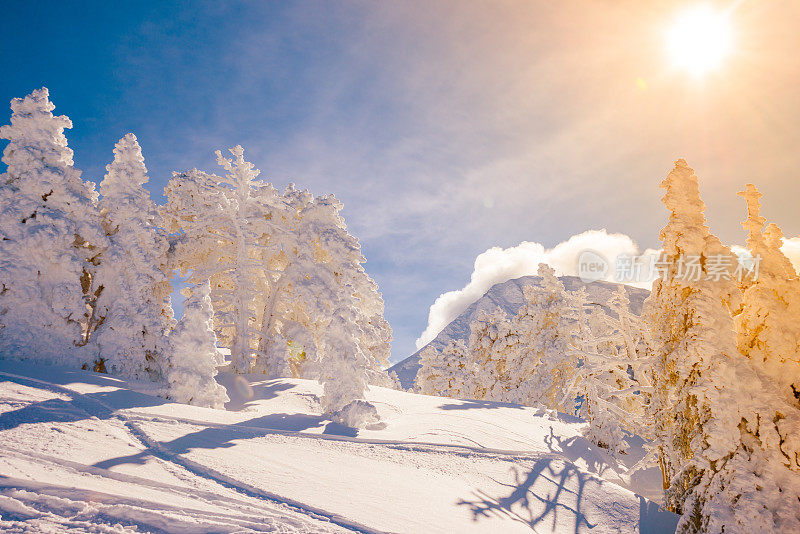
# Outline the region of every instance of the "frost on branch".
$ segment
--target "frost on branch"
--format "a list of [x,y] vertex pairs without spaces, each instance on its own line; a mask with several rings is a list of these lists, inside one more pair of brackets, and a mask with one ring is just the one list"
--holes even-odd
[[587,310],[574,348],[580,359],[580,364],[573,377],[570,389],[583,399],[578,413],[590,422],[585,436],[598,446],[623,454],[628,449],[623,430],[644,437],[650,437],[649,425],[645,415],[645,399],[649,397],[650,388],[651,344],[648,330],[641,319],[630,311],[630,303],[624,286],[619,286],[615,294],[605,303],[587,303]]
[[11,124],[0,127],[0,138],[10,140],[2,156],[8,168],[0,177],[0,352],[4,357],[39,360],[70,365],[92,365],[78,347],[86,343],[91,304],[98,290],[92,279],[96,257],[108,246],[96,204],[95,184],[82,182],[79,170],[73,167],[73,152],[68,148],[64,130],[73,126],[66,116],[54,116],[47,88],[42,88],[23,98],[13,98]]
[[507,359],[507,372],[512,379],[505,401],[529,405],[541,405],[566,413],[574,413],[576,399],[568,387],[578,363],[577,355],[570,349],[579,330],[579,320],[586,297],[583,289],[570,293],[548,265],[540,263],[538,273],[542,280],[542,287],[525,289],[526,303],[518,312],[513,327],[518,339]]
[[172,353],[166,378],[169,385],[165,396],[178,402],[214,408],[222,408],[229,399],[224,387],[217,383],[214,378],[217,373],[217,367],[223,363],[223,358],[216,346],[216,338],[212,325],[213,310],[211,304],[209,283],[205,282],[184,291],[187,295],[184,305],[184,314],[169,337],[169,342]]

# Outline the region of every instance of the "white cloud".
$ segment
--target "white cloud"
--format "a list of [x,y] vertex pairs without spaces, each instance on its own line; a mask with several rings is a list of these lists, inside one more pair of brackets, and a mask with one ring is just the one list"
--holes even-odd
[[[487,250],[476,258],[470,281],[463,289],[447,292],[438,297],[430,309],[427,327],[415,343],[418,349],[430,342],[444,328],[471,304],[479,298],[493,285],[524,276],[536,274],[539,263],[546,263],[555,269],[558,276],[578,274],[578,258],[583,251],[593,251],[607,260],[611,266],[604,279],[613,280],[615,273],[614,266],[615,258],[622,255],[635,256],[639,254],[638,247],[629,236],[617,233],[611,235],[604,230],[592,230],[574,236],[550,249],[536,242],[524,242],[516,246],[505,249],[494,247]],[[644,281],[641,285],[650,286],[649,281]],[[655,252],[648,250],[644,254]]]

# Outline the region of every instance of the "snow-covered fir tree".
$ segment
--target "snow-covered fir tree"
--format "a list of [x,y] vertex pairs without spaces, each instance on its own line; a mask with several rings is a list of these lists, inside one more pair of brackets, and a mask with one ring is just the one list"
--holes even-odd
[[156,207],[144,185],[149,180],[140,147],[135,136],[129,133],[115,145],[113,162],[107,166],[107,173],[100,185],[101,198],[100,203],[103,222],[111,246],[101,256],[95,281],[102,289],[93,311],[92,334],[87,349],[93,349],[95,361],[109,372],[130,378],[162,382],[165,378],[169,357],[169,352],[166,334],[175,325],[170,300],[171,286],[168,275],[167,256],[169,244],[160,226]]
[[47,88],[42,88],[25,97],[11,100],[11,124],[0,127],[0,138],[9,140],[1,159],[9,167],[0,177],[0,356],[15,358],[32,358],[71,365],[92,365],[79,346],[86,344],[92,304],[100,289],[93,281],[94,265],[108,243],[101,224],[94,184],[81,181],[81,172],[73,167],[73,152],[68,148],[64,130],[73,126],[66,116],[54,116]]
[[[222,345],[230,346],[234,372],[254,372],[273,377],[319,378],[318,349],[339,300],[344,298],[353,305],[359,350],[365,354],[369,382],[380,385],[392,385],[383,367],[387,364],[391,329],[383,317],[383,302],[376,285],[363,269],[364,260],[357,240],[349,234],[340,213],[342,204],[333,196],[315,197],[290,185],[282,196],[269,184],[254,180],[258,173],[243,158],[240,148],[235,148],[235,160],[219,159],[229,172],[226,179],[195,170],[185,173],[176,173],[166,188],[167,204],[162,210],[170,232],[182,232],[175,247],[178,268],[193,275],[210,279],[215,316],[215,329]],[[348,295],[342,296],[342,287],[350,287]]]
[[166,374],[168,386],[164,396],[177,402],[221,409],[229,399],[224,387],[217,383],[214,378],[217,373],[217,367],[225,362],[216,345],[217,340],[213,327],[213,309],[211,303],[209,282],[205,282],[183,290],[187,297],[184,302],[183,315],[169,337],[171,356]]
[[506,362],[506,372],[511,379],[505,401],[534,406],[540,404],[565,413],[574,413],[575,399],[568,387],[578,364],[578,358],[572,347],[579,330],[580,318],[586,297],[583,289],[576,292],[568,292],[551,267],[540,263],[538,273],[542,280],[542,287],[530,287],[525,289],[526,304],[519,310],[513,322],[513,329],[518,337],[515,350],[509,353]]
[[800,503],[791,496],[798,495],[798,413],[778,396],[775,388],[751,367],[748,359],[738,353],[732,313],[740,308],[739,288],[731,277],[719,277],[712,266],[723,262],[731,266],[737,261],[706,225],[695,172],[682,159],[661,184],[667,191],[663,201],[671,213],[668,225],[661,232],[664,256],[670,260],[645,304],[645,315],[653,330],[653,392],[650,406],[655,442],[664,479],[666,506],[682,515],[678,530],[684,532],[797,531],[800,527]]
[[451,340],[440,352],[431,346],[426,347],[420,355],[420,368],[417,374],[415,385],[416,390],[423,394],[463,399],[468,398],[473,394],[474,388],[467,388],[475,374],[472,361],[469,357],[468,349],[463,340]]
[[364,356],[370,383],[378,385],[392,385],[383,367],[387,365],[391,330],[383,315],[383,301],[374,282],[363,269],[364,259],[357,239],[349,233],[340,212],[342,204],[332,195],[313,198],[307,191],[299,191],[290,185],[283,196],[287,206],[286,226],[291,230],[282,234],[283,249],[274,262],[273,277],[267,294],[260,297],[264,304],[255,307],[262,310],[261,331],[262,345],[256,365],[257,370],[273,376],[319,377],[317,346],[321,337],[335,317],[334,311],[342,298],[353,306],[354,330],[358,332],[356,343]]
[[286,209],[282,215],[285,232],[281,235],[282,249],[276,258],[264,258],[272,264],[267,291],[257,297],[257,308],[261,313],[261,342],[256,364],[256,371],[275,377],[289,376],[312,378],[307,371],[308,364],[316,360],[317,334],[322,326],[315,322],[324,314],[324,303],[329,304],[335,296],[330,291],[334,288],[326,276],[329,272],[323,268],[317,273],[320,253],[314,241],[317,229],[325,227],[325,219],[309,191],[295,189],[294,184],[290,184],[282,196]]
[[379,422],[379,418],[375,406],[363,399],[368,388],[368,357],[361,349],[358,343],[358,327],[356,323],[357,311],[348,297],[354,289],[345,285],[340,291],[340,298],[326,327],[317,350],[319,381],[323,385],[324,393],[322,400],[323,411],[335,421],[348,426],[356,428]]
[[574,348],[581,362],[572,380],[570,389],[582,399],[579,414],[590,422],[585,436],[599,446],[618,452],[625,452],[627,448],[623,429],[644,437],[649,437],[648,422],[645,417],[645,400],[651,389],[649,374],[651,362],[649,332],[641,318],[630,311],[630,302],[624,286],[619,286],[613,296],[604,303],[587,303],[588,311],[581,326],[581,332]]
[[[377,421],[377,410],[363,399],[369,380],[368,370],[374,363],[374,357],[365,350],[359,342],[365,336],[357,320],[362,312],[360,294],[356,286],[360,276],[365,274],[361,266],[364,259],[357,239],[348,232],[340,214],[341,204],[333,195],[314,198],[313,204],[306,206],[301,217],[302,224],[297,232],[299,250],[307,249],[306,253],[300,252],[292,259],[295,274],[287,288],[294,308],[300,312],[305,320],[305,351],[312,347],[309,337],[314,339],[313,358],[301,363],[306,369],[300,371],[301,376],[316,376],[324,386],[323,409],[336,420],[349,426],[361,426]],[[283,338],[290,342],[296,341],[284,334]],[[302,326],[294,320],[292,326]]]
[[482,400],[503,401],[507,399],[507,391],[509,387],[509,379],[506,368],[506,361],[512,348],[508,346],[517,338],[511,332],[512,324],[501,309],[497,308],[492,313],[480,312],[475,320],[470,324],[470,336],[468,342],[468,360],[470,376],[461,388],[466,397]]
[[800,281],[791,263],[780,249],[783,243],[781,229],[772,223],[763,234],[765,218],[760,215],[760,194],[753,184],[748,184],[745,190],[739,193],[747,202],[748,217],[742,224],[748,232],[747,245],[757,264],[751,275],[743,278],[743,309],[736,317],[737,342],[739,350],[751,360],[752,364],[775,382],[786,400],[800,407],[800,319]]

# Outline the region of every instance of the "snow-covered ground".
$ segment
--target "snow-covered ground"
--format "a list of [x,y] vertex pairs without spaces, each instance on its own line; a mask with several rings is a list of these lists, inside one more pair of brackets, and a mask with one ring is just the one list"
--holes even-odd
[[172,403],[137,391],[124,381],[98,374],[0,361],[0,531],[59,532],[69,529],[90,532],[162,531],[167,532],[445,532],[673,532],[678,518],[645,497],[659,498],[661,480],[658,471],[650,470],[628,479],[625,469],[641,456],[641,442],[633,438],[632,452],[619,465],[580,436],[584,423],[563,414],[511,405],[430,397],[373,387],[367,397],[377,406],[383,423],[358,431],[329,422],[320,416],[320,385],[308,380],[271,380],[222,374],[218,378],[233,399],[223,411]]

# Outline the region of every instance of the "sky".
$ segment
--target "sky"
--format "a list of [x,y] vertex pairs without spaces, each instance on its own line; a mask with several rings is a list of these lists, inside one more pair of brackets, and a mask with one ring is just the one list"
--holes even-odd
[[[117,140],[131,130],[140,140],[151,180],[148,187],[158,203],[172,171],[196,168],[219,173],[213,151],[240,144],[266,180],[281,188],[292,181],[316,194],[333,193],[342,200],[349,229],[362,243],[368,273],[379,283],[395,335],[392,358],[394,362],[416,351],[416,341],[428,327],[429,310],[440,295],[468,286],[475,272],[501,268],[508,255],[483,253],[493,248],[517,250],[524,241],[549,249],[591,230],[623,235],[639,250],[659,247],[658,232],[667,220],[659,184],[680,156],[696,169],[712,230],[729,244],[743,243],[744,202],[735,194],[751,181],[764,193],[762,214],[792,237],[800,235],[800,150],[800,120],[799,2],[776,0],[707,3],[728,14],[733,33],[731,54],[715,69],[698,76],[676,67],[666,53],[666,35],[677,14],[699,2],[618,0],[569,1],[239,2],[35,2],[6,0],[0,24],[0,104],[47,85],[57,113],[69,115],[75,126],[66,133],[84,179],[100,182]],[[507,268],[516,275],[528,267]]]

